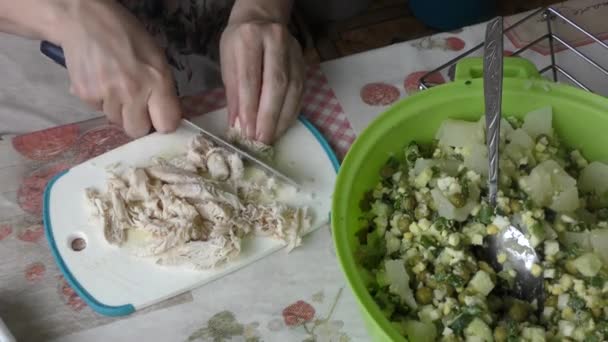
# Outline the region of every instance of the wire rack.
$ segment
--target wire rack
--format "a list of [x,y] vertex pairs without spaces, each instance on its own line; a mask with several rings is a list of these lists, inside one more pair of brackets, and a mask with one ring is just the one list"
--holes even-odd
[[[540,36],[514,52],[512,56],[517,56],[528,50],[532,47],[544,41],[548,41],[550,64],[539,69],[539,74],[544,75],[549,74],[554,82],[559,82],[562,75],[573,84],[587,91],[593,92],[587,85],[564,67],[558,64],[556,60],[556,43],[561,45],[562,49],[566,49],[572,52],[583,61],[596,69],[608,78],[608,69],[603,66],[576,47],[570,44],[554,31],[555,20],[559,18],[563,24],[568,25],[596,43],[608,52],[608,45],[596,36],[592,34],[573,21],[564,16],[559,10],[554,7],[545,7],[532,12],[510,26],[503,29],[503,35],[519,26],[540,16],[547,26],[547,33]],[[457,62],[463,58],[469,56],[483,47],[484,43],[482,42],[453,59],[430,71],[420,78],[419,87],[422,91],[439,84],[428,81],[430,75],[447,70],[448,75],[453,79],[454,68]]]

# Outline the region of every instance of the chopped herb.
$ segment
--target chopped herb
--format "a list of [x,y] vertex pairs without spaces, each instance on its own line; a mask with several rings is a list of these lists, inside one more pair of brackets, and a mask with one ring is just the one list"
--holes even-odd
[[367,234],[367,245],[361,245],[359,249],[357,254],[359,263],[363,266],[369,269],[373,269],[377,267],[382,260],[386,252],[385,238],[375,232],[371,232]]
[[369,227],[364,227],[357,231],[356,235],[358,239],[360,245],[365,245],[367,242],[367,238],[369,231]]
[[598,220],[608,220],[608,208],[600,208],[602,209],[598,209],[598,211],[596,212]]
[[536,222],[531,226],[529,228],[531,236],[532,235],[536,237],[541,240],[545,240],[544,239],[546,235],[546,232],[544,228],[540,223]]
[[426,248],[434,247],[436,246],[436,242],[432,237],[425,235],[423,235],[420,239],[420,243]]
[[575,258],[581,255],[583,251],[578,245],[577,243],[573,244],[567,248],[565,250],[566,255],[570,258]]
[[492,221],[493,211],[491,207],[487,205],[483,204],[477,215],[477,220],[482,223],[486,225],[491,223]]
[[597,325],[597,331],[603,334],[605,337],[608,336],[608,322],[606,321],[599,321]]
[[582,341],[585,342],[600,342],[599,338],[595,335],[590,335],[592,336],[588,336]]
[[577,222],[576,224],[568,226],[570,227],[569,231],[574,232],[582,232],[588,230],[588,228],[589,228],[587,224],[583,222]]
[[555,221],[557,214],[554,210],[547,208],[546,207],[544,211],[545,213],[545,218],[548,222],[552,223]]
[[506,118],[507,122],[515,129],[520,128],[522,124],[522,121],[519,119],[513,116],[510,116]]
[[365,212],[370,210],[371,209],[371,205],[374,200],[373,193],[374,192],[370,190],[365,193],[363,198],[360,202],[359,206],[362,211]]
[[468,313],[461,313],[461,314],[456,317],[456,318],[449,326],[454,332],[458,334],[462,333],[467,326],[472,322],[475,317],[475,316],[472,315]]
[[399,161],[393,156],[391,156],[386,163],[382,169],[380,173],[382,178],[391,178],[395,172],[399,169]]
[[410,163],[414,163],[419,157],[420,159],[420,151],[419,147],[416,142],[414,142],[414,141],[410,143],[406,149],[405,154],[406,160]]
[[507,319],[507,329],[508,337],[507,341],[519,341],[519,333],[517,328],[518,324],[519,323],[511,319]]
[[574,310],[580,310],[584,308],[585,306],[585,302],[582,298],[575,296],[571,296],[568,302],[568,306],[569,306]]
[[534,204],[532,200],[528,198],[525,198],[523,204],[524,209],[527,210],[532,210],[534,208]]
[[395,309],[395,304],[391,301],[387,292],[385,291],[381,291],[377,292],[374,299],[378,304],[382,310],[384,314],[388,317],[390,317],[393,313]]
[[436,147],[436,144],[430,144],[427,143],[423,144],[419,144],[419,146],[420,156],[423,158],[432,158],[434,151]]
[[457,222],[453,220],[449,220],[444,217],[437,217],[434,222],[435,226],[437,230],[441,231],[445,230],[453,232],[458,230],[457,223]]
[[589,279],[589,281],[590,285],[597,288],[602,288],[605,282],[605,281],[602,277],[598,276],[595,276]]
[[435,275],[436,280],[439,282],[444,282],[451,286],[455,288],[461,288],[465,283],[464,279],[459,276],[452,273],[440,273]]

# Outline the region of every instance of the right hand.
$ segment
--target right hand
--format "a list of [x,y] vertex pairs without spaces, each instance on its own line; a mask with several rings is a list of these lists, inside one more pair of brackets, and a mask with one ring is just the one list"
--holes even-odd
[[135,138],[147,135],[152,127],[163,133],[175,131],[181,118],[181,111],[171,72],[163,52],[143,26],[137,19],[116,1],[110,0],[65,0],[65,19],[56,32],[54,41],[63,48],[71,82],[70,91],[95,109],[102,110],[111,122],[122,126],[128,135]]

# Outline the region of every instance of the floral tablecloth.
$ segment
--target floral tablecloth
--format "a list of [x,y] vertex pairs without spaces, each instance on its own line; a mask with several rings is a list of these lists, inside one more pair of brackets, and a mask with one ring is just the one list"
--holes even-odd
[[[212,283],[125,318],[110,318],[97,315],[79,298],[62,277],[53,260],[44,236],[40,214],[43,190],[49,178],[58,172],[127,142],[121,130],[111,126],[64,93],[68,82],[64,72],[38,54],[35,44],[0,34],[0,63],[5,77],[0,77],[0,108],[0,316],[19,341],[135,341],[364,341],[368,339],[356,302],[346,284],[336,259],[328,226],[306,237],[302,247],[285,256],[273,255]],[[424,72],[454,57],[483,40],[484,25],[478,25],[456,32],[446,33],[337,60],[308,68],[303,112],[324,134],[341,159],[359,132],[374,117],[395,101],[417,91],[417,81]],[[183,99],[183,106],[190,115],[200,115],[224,107],[226,99],[221,88]],[[580,0],[566,5],[572,13],[586,13],[584,21],[604,16],[604,0]],[[506,42],[508,51],[525,44],[526,34],[534,28],[525,28]],[[16,112],[25,119],[10,123],[1,117]],[[528,57],[540,64],[543,50],[529,52]],[[432,76],[439,84],[447,79],[446,74]],[[601,92],[608,82],[597,80]],[[593,46],[583,46],[590,55],[594,53]]]

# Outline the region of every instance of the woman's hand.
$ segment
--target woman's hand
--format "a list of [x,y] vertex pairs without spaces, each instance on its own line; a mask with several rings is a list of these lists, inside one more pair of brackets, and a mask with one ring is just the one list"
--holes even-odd
[[62,46],[71,82],[70,91],[96,109],[103,111],[110,121],[123,126],[127,134],[133,137],[140,137],[149,133],[152,127],[161,132],[170,132],[176,129],[181,117],[180,107],[174,85],[172,76],[164,55],[151,36],[132,14],[115,1],[99,0],[65,0],[65,16],[56,32],[54,42]]
[[220,46],[222,75],[227,94],[229,121],[232,126],[238,118],[240,127],[247,137],[269,144],[279,138],[296,119],[300,108],[304,77],[304,62],[301,49],[298,42],[289,32],[286,24],[290,10],[290,1],[280,0],[237,0],[228,25],[222,36]]

